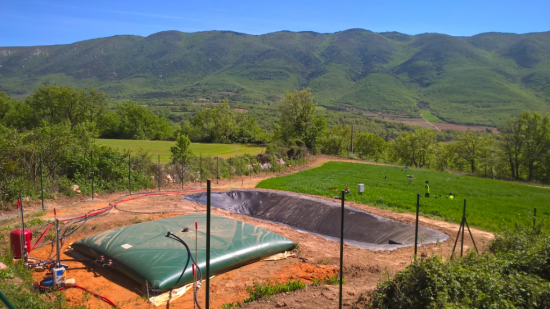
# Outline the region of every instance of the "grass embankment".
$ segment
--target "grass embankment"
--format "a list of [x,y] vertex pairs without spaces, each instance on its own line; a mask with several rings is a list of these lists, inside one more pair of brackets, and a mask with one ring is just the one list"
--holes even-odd
[[[340,195],[340,191],[349,186],[352,192],[346,196],[346,200],[382,208],[389,208],[402,212],[415,212],[416,194],[421,192],[420,211],[424,215],[459,224],[462,216],[463,199],[467,199],[467,216],[469,225],[489,231],[499,231],[502,226],[513,227],[515,222],[532,223],[533,208],[537,206],[537,217],[547,217],[550,212],[549,202],[550,190],[515,183],[458,175],[449,173],[425,170],[410,169],[406,172],[401,167],[339,162],[329,162],[320,167],[286,176],[268,179],[258,183],[257,188],[276,189],[329,197]],[[426,179],[430,181],[431,198],[424,198],[424,183]],[[365,191],[362,196],[357,193],[358,183],[365,183]],[[445,197],[452,191],[456,196],[456,200],[450,200]],[[406,175],[415,175],[410,186]],[[329,190],[334,186],[337,190]]]
[[422,114],[423,118],[429,122],[439,123],[443,123],[445,122],[439,119],[439,118],[435,116],[429,111],[425,110],[426,111],[422,111]]
[[[156,161],[156,156],[159,155],[162,163],[166,163],[170,161],[170,147],[175,146],[175,142],[173,141],[130,140],[109,139],[97,139],[96,141],[111,147],[121,150],[126,149],[136,153],[142,149],[153,155],[153,160]],[[224,158],[228,158],[232,156],[246,154],[256,155],[265,151],[265,147],[257,146],[252,146],[240,144],[219,144],[197,143],[191,143],[191,149],[196,156],[202,155],[203,157],[210,156],[219,156]]]

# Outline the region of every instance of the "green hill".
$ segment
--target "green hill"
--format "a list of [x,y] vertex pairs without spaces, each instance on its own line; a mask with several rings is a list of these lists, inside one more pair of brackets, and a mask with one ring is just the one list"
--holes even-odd
[[191,103],[216,102],[225,97],[244,105],[264,105],[272,109],[284,91],[300,87],[312,87],[319,104],[331,110],[354,110],[358,109],[418,116],[420,112],[419,103],[443,121],[466,124],[498,125],[505,118],[525,110],[550,111],[550,32],[522,34],[486,33],[468,37],[456,37],[440,34],[424,34],[411,36],[395,32],[376,33],[360,29],[352,29],[330,34],[284,31],[262,35],[251,35],[226,31],[214,31],[191,33],[172,31],[161,32],[145,37],[125,35],[90,40],[64,45],[21,47],[0,47],[0,90],[15,96],[26,96],[42,84],[63,84],[80,87],[93,86],[106,92],[115,100],[131,98],[149,104],[179,100]]

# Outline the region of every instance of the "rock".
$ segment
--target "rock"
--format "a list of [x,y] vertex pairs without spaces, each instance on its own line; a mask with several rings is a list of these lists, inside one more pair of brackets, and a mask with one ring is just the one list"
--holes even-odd
[[52,198],[53,200],[57,200],[57,196],[55,195],[53,195]]
[[278,308],[285,307],[287,306],[285,302],[279,302],[274,306]]
[[7,266],[5,264],[1,263],[0,264],[0,270],[5,269],[7,269]]
[[26,196],[28,197],[24,197],[23,200],[25,202],[30,202],[31,201],[30,197]]
[[71,187],[74,192],[77,192],[75,191],[79,190],[79,186],[77,184],[73,184],[72,187]]
[[351,291],[346,292],[349,294],[347,295],[354,296],[355,294],[355,293]]
[[81,190],[77,189],[75,192],[78,194],[81,194]]
[[93,195],[94,197],[98,197],[99,196],[98,193],[94,193]]

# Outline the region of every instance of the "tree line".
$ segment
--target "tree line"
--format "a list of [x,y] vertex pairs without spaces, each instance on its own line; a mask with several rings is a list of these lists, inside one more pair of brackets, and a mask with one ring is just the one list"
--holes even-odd
[[[308,88],[285,93],[278,106],[278,118],[271,128],[260,128],[254,117],[231,108],[227,99],[209,108],[203,108],[190,120],[175,124],[133,101],[110,102],[104,93],[93,88],[77,89],[64,86],[43,86],[25,100],[16,100],[0,92],[0,198],[0,202],[11,200],[20,193],[36,197],[40,155],[48,192],[63,192],[70,195],[71,183],[78,183],[87,193],[91,172],[96,175],[98,189],[111,190],[123,189],[125,185],[120,181],[128,176],[128,152],[121,153],[92,141],[96,137],[135,139],[157,139],[174,140],[172,166],[166,166],[167,174],[181,170],[181,159],[185,162],[187,173],[178,178],[192,180],[200,177],[200,160],[190,150],[190,142],[259,143],[266,145],[266,153],[255,157],[222,161],[227,177],[238,174],[259,172],[262,165],[275,169],[270,164],[276,159],[295,160],[311,153],[336,155],[438,170],[460,171],[482,176],[503,179],[550,182],[550,116],[528,111],[506,120],[499,128],[500,134],[489,132],[438,132],[425,128],[400,127],[397,132],[393,127],[385,132],[378,127],[360,126],[354,130],[347,124],[330,122],[317,108],[312,92]],[[145,188],[154,185],[150,176],[156,176],[155,165],[147,153],[132,154],[130,163],[132,182],[136,186]],[[98,165],[90,172],[92,152]],[[212,159],[204,158],[211,165]],[[211,169],[202,171],[211,174]]]
[[227,100],[221,102],[211,109],[204,108],[196,115],[192,121],[184,121],[179,125],[173,124],[165,116],[156,114],[145,106],[131,100],[116,102],[110,102],[106,94],[91,87],[87,89],[78,89],[66,86],[49,85],[38,88],[30,96],[23,100],[13,99],[4,92],[0,92],[0,123],[7,127],[23,130],[31,130],[42,125],[54,125],[67,122],[71,128],[83,123],[89,123],[94,136],[104,138],[166,140],[175,140],[181,133],[186,135],[196,142],[241,143],[260,143],[265,142],[266,134],[258,125],[255,118],[244,113],[240,113],[230,108]]
[[542,115],[537,112],[524,111],[521,115],[508,118],[498,129],[501,133],[468,131],[443,134],[427,128],[419,128],[412,130],[404,130],[394,139],[383,138],[382,133],[362,132],[352,132],[352,127],[348,125],[336,125],[329,128],[325,119],[317,116],[315,112],[316,105],[310,88],[286,93],[279,105],[279,119],[274,133],[270,138],[269,151],[278,153],[282,156],[290,156],[301,151],[338,155],[423,168],[466,172],[480,176],[504,179],[550,182],[550,115]]

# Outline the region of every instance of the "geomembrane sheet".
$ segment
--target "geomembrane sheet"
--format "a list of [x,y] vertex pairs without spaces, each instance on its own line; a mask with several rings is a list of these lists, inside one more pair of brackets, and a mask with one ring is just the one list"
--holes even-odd
[[[332,240],[340,241],[340,234],[341,202],[334,202],[288,192],[264,190],[233,190],[231,191],[211,192],[211,206],[261,219],[284,224],[300,230],[310,232]],[[365,249],[380,250],[389,250],[414,245],[415,231],[415,226],[386,218],[349,206],[345,206],[344,219],[344,241],[348,244]],[[419,245],[446,241],[450,236],[432,229],[419,226],[418,233]],[[198,193],[185,196],[183,199],[206,205],[206,193]],[[390,244],[390,240],[397,242],[402,244]]]
[[[172,238],[166,237],[168,230],[186,241],[194,256],[196,247],[198,257],[197,262],[203,273],[203,280],[205,279],[206,225],[206,214],[190,214],[145,222],[99,233],[76,241],[70,246],[75,250],[96,259],[103,255],[106,260],[112,259],[113,263],[111,267],[121,272],[141,284],[159,292],[163,292],[193,282],[192,267],[191,260],[182,278],[178,281],[187,260],[187,251],[181,243]],[[256,226],[235,220],[217,216],[211,216],[211,251],[210,274],[216,275],[278,253],[292,250],[294,246],[293,242],[288,239],[277,234]],[[195,221],[198,221],[197,245],[195,245]],[[189,232],[181,232],[185,227],[189,228]]]

